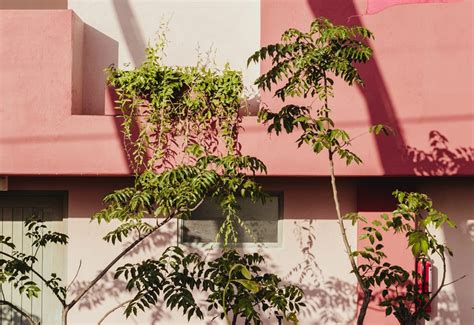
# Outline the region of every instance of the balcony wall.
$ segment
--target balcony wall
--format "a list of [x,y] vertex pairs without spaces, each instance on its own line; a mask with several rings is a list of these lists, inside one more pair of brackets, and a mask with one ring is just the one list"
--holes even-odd
[[116,119],[112,116],[81,115],[83,108],[82,92],[83,68],[91,63],[82,61],[83,55],[84,24],[71,10],[0,10],[0,174],[9,175],[36,175],[127,174],[129,170],[123,152]]

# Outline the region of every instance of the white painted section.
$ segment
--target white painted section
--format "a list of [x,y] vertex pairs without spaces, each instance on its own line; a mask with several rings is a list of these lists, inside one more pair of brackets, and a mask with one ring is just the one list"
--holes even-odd
[[[324,319],[324,315],[339,319],[341,323],[348,323],[355,315],[355,278],[349,273],[350,267],[345,254],[342,241],[338,235],[338,226],[335,220],[294,220],[288,219],[282,221],[282,243],[276,247],[264,247],[242,248],[243,251],[252,252],[259,250],[266,258],[266,263],[263,267],[280,276],[287,282],[295,283],[305,289],[308,307],[301,315],[301,325],[314,324],[314,319]],[[91,225],[87,218],[69,218],[67,227],[75,231],[70,233],[71,239],[68,252],[69,260],[68,266],[70,278],[75,274],[78,261],[82,259],[83,263],[78,279],[80,281],[90,279],[99,270],[119,251],[120,245],[111,246],[100,239],[108,227]],[[99,283],[87,300],[70,312],[70,324],[95,324],[101,316],[116,305],[130,298],[122,283],[107,278]],[[171,312],[158,303],[157,308],[147,313],[142,313],[138,318],[126,320],[119,310],[106,319],[106,324],[188,324],[180,312]],[[132,258],[119,262],[120,266],[131,261],[136,261],[146,256],[158,257],[165,246],[176,244],[176,223],[173,222],[166,227],[166,231],[145,244],[137,250],[141,254],[132,254]],[[356,229],[348,224],[347,229],[352,247],[356,247]],[[192,320],[189,324],[220,324],[218,321],[209,322],[216,315],[208,315],[206,321]],[[204,255],[216,252],[202,247],[199,251]],[[276,324],[276,320],[273,316],[265,324]],[[206,315],[206,308],[202,308]]]
[[166,63],[173,65],[191,65],[196,63],[199,52],[204,54],[210,50],[215,52],[215,62],[220,68],[227,62],[235,69],[243,71],[246,85],[250,85],[259,75],[259,65],[253,65],[247,70],[246,60],[260,45],[260,0],[123,0],[70,0],[68,7],[74,10],[85,23],[118,42],[119,46],[118,61],[120,66],[128,62],[133,66],[140,64],[144,57],[144,49],[150,41],[153,41],[160,26],[160,22],[168,20],[169,33],[167,35],[170,42],[167,51]]
[[[440,241],[446,243],[454,253],[454,257],[448,257],[446,284],[455,281],[463,276],[467,276],[445,288],[433,303],[433,320],[428,324],[440,324],[447,325],[474,324],[474,287],[473,283],[474,271],[474,187],[470,179],[459,180],[453,179],[446,179],[441,187],[439,180],[427,181],[420,187],[420,191],[429,195],[433,201],[435,208],[446,213],[457,225],[456,230],[447,227],[443,230],[432,230]],[[441,282],[442,270],[442,261],[434,256],[434,289],[439,287],[435,284]]]

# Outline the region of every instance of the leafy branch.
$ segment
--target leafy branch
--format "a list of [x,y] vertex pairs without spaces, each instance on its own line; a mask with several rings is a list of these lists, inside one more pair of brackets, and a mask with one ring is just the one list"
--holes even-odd
[[65,297],[66,291],[65,287],[61,286],[61,280],[54,272],[49,279],[40,273],[35,269],[35,265],[38,261],[36,256],[40,247],[45,247],[49,244],[53,244],[66,245],[68,241],[67,235],[49,230],[45,224],[36,217],[33,216],[24,223],[27,230],[25,236],[32,239],[32,247],[34,250],[34,254],[26,254],[18,250],[12,240],[9,236],[0,235],[0,243],[11,249],[11,254],[0,250],[0,254],[6,258],[0,258],[0,284],[8,282],[12,283],[14,288],[19,290],[20,295],[24,293],[29,299],[34,297],[37,298],[40,291],[39,285],[32,279],[30,274],[33,274],[50,289],[62,305],[66,305]]
[[[426,309],[446,286],[464,278],[463,276],[452,282],[446,284],[446,254],[453,255],[449,247],[439,241],[431,232],[431,228],[438,229],[444,226],[455,227],[454,222],[445,214],[435,209],[431,200],[427,195],[414,192],[395,191],[393,194],[397,200],[397,209],[390,215],[385,214],[368,225],[363,227],[364,232],[361,236],[360,240],[369,240],[370,244],[361,250],[353,252],[353,256],[360,256],[365,262],[359,265],[359,269],[363,272],[363,280],[373,289],[377,286],[383,285],[381,306],[385,307],[386,315],[394,314],[401,324],[414,324],[423,319],[429,320],[429,314]],[[410,273],[401,267],[385,261],[386,256],[383,250],[383,234],[387,232],[392,232],[396,234],[405,235],[407,243],[414,257],[422,263],[427,263],[432,255],[438,255],[442,264],[442,270],[441,281],[436,291],[430,293],[423,283],[423,276],[418,269]],[[346,217],[354,221],[367,222],[363,217],[353,214]]]
[[[373,34],[365,28],[358,26],[349,27],[341,25],[335,25],[326,18],[316,18],[312,23],[308,32],[303,32],[293,28],[288,30],[282,34],[281,43],[265,46],[248,58],[248,63],[266,60],[271,60],[272,68],[257,79],[255,83],[260,89],[271,91],[274,85],[283,85],[274,91],[274,96],[284,102],[289,98],[295,97],[310,98],[312,102],[308,105],[286,104],[276,112],[264,107],[259,113],[259,120],[268,125],[268,131],[278,134],[284,130],[288,133],[300,128],[301,132],[296,141],[299,147],[304,144],[310,146],[316,155],[327,150],[333,198],[341,235],[352,270],[364,294],[364,298],[359,314],[357,324],[362,324],[373,292],[364,280],[355,260],[352,249],[349,243],[339,202],[334,165],[334,160],[337,156],[348,165],[352,163],[362,164],[361,158],[349,149],[352,140],[347,132],[335,127],[335,123],[331,118],[331,109],[328,100],[334,96],[334,77],[339,77],[350,85],[363,83],[355,64],[365,63],[372,57],[372,49],[364,42],[373,38]],[[369,131],[377,134],[381,132],[388,133],[388,127],[379,125],[372,127]],[[320,103],[320,107],[313,107],[317,99]]]
[[[246,323],[262,324],[259,311],[267,311],[271,310],[277,315],[281,315],[287,321],[297,322],[297,312],[306,305],[302,302],[303,292],[295,286],[281,286],[279,278],[272,274],[260,274],[260,269],[258,265],[264,262],[264,258],[258,253],[241,255],[234,250],[225,250],[221,256],[209,261],[204,260],[201,256],[195,253],[185,253],[180,247],[169,247],[158,260],[151,259],[135,264],[127,264],[117,269],[116,278],[123,278],[127,281],[126,290],[137,292],[132,300],[126,304],[125,316],[135,315],[140,311],[144,311],[157,303],[160,296],[169,309],[182,309],[189,321],[194,316],[200,319],[204,316],[198,304],[193,297],[193,292],[198,290],[207,294],[208,311],[215,310],[222,319],[226,319],[228,324],[235,324],[239,318],[244,318]],[[232,319],[228,313],[232,313]]]

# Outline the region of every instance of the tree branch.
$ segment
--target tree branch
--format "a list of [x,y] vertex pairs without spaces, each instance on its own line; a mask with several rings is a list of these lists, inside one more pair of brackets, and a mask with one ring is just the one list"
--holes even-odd
[[116,306],[110,310],[98,321],[97,325],[101,325],[104,320],[110,315],[117,310],[133,301],[135,299],[130,299],[128,300],[123,302]]
[[464,275],[450,282],[443,285],[443,287],[445,287],[449,285],[453,284],[467,277],[467,275]]
[[72,308],[104,275],[123,257],[133,249],[144,240],[154,233],[162,226],[174,217],[176,215],[172,214],[167,217],[160,223],[151,231],[147,234],[138,238],[133,242],[124,250],[119,254],[99,273],[80,294],[77,295],[70,303],[65,306],[65,309],[68,310]]
[[54,290],[54,288],[50,286],[49,281],[47,280],[39,273],[33,268],[23,261],[9,254],[2,251],[0,251],[0,255],[1,254],[15,260],[25,264],[31,272],[35,274],[53,293],[65,308],[66,304],[65,299],[64,299],[59,295],[59,291]]
[[82,260],[79,261],[79,265],[78,267],[75,275],[66,288],[66,292],[67,292],[76,279],[79,273],[80,269],[82,265]]
[[352,255],[352,250],[349,242],[347,236],[346,230],[344,225],[339,202],[337,189],[334,168],[333,154],[329,151],[329,157],[330,171],[332,190],[333,194],[333,198],[335,205],[338,222],[344,245],[353,271],[357,279],[358,283],[362,289],[364,293],[364,299],[360,311],[357,322],[358,325],[362,325],[371,296],[371,290],[367,287],[362,278],[358,269],[355,259]]
[[196,210],[204,201],[205,198],[203,198],[192,208],[187,210],[187,212],[192,212]]
[[436,290],[434,294],[432,294],[430,299],[424,305],[422,309],[423,310],[427,307],[425,306],[429,306],[431,303],[436,297],[445,285],[446,275],[447,270],[446,265],[446,260],[444,254],[439,252],[436,250],[438,254],[442,260],[443,267],[442,278],[441,283],[437,290]]

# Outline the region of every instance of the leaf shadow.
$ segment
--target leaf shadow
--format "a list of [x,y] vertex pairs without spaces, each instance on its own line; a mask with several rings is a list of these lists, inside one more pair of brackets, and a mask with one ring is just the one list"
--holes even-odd
[[474,147],[464,147],[450,148],[448,138],[439,131],[433,130],[429,132],[428,140],[430,149],[426,151],[414,147],[406,146],[406,155],[411,164],[411,168],[416,175],[423,176],[448,176],[461,174],[462,175],[472,174],[474,167]]

